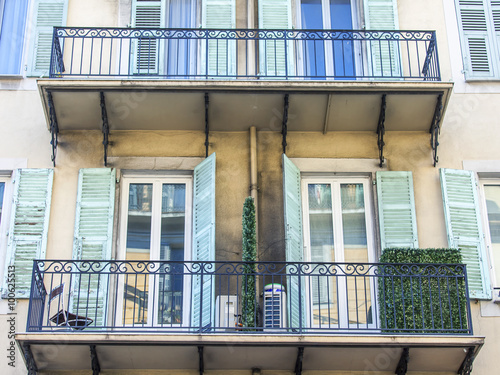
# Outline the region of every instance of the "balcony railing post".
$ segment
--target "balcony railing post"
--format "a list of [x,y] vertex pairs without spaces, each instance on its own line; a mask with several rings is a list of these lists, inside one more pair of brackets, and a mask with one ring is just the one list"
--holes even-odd
[[302,290],[301,277],[301,264],[299,263],[297,264],[298,276],[298,291],[299,297],[298,299],[299,307],[298,311],[299,315],[299,333],[302,334],[303,326],[303,318],[302,313],[304,306],[302,306],[303,302]]

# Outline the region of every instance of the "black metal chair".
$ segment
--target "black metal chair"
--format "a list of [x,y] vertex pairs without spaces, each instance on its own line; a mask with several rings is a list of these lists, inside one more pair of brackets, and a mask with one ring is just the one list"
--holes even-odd
[[92,319],[72,313],[65,309],[64,300],[64,296],[65,282],[53,288],[49,295],[49,315],[50,313],[50,307],[53,300],[57,299],[57,313],[48,319],[57,326],[60,327],[66,327],[72,330],[82,330],[93,323]]

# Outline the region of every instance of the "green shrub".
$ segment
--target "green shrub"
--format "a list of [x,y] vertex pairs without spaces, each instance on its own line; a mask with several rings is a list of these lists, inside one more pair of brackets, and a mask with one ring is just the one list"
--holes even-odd
[[383,332],[394,333],[466,333],[468,329],[467,314],[466,306],[467,302],[465,284],[461,269],[446,264],[462,264],[462,259],[459,249],[401,249],[389,248],[384,250],[380,259],[380,263],[387,263],[380,266],[378,280],[379,306],[380,325]]
[[242,247],[242,262],[250,262],[252,263],[243,265],[242,288],[242,321],[243,327],[256,327],[256,291],[255,268],[256,254],[256,232],[255,205],[253,200],[251,197],[247,197],[244,203],[243,211],[242,224],[243,229],[242,236],[243,240]]

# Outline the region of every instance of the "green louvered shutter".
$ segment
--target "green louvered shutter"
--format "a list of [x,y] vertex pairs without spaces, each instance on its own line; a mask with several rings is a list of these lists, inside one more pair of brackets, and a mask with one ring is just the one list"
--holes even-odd
[[[160,39],[154,38],[149,38],[145,37],[134,40],[135,45],[132,49],[133,53],[132,61],[133,67],[133,74],[144,75],[155,75],[162,74],[163,58],[163,44]],[[161,28],[165,27],[165,2],[160,0],[133,0],[132,9],[132,23],[134,28]]]
[[[193,200],[193,261],[199,261],[206,262],[215,260],[215,176],[216,156],[214,152],[194,169]],[[214,299],[215,283],[214,277],[210,275],[202,276],[193,276],[192,295],[191,327],[203,330],[208,330],[213,324],[214,308],[215,303]],[[205,272],[212,267],[204,267]],[[198,267],[193,266],[197,271]]]
[[[73,259],[84,260],[107,260],[111,259],[113,231],[114,204],[115,192],[116,170],[107,168],[97,168],[95,169],[80,169],[79,175],[73,250]],[[107,307],[108,276],[104,274],[91,273],[73,279],[73,298],[70,305],[70,311],[93,319],[96,326],[104,326]],[[74,303],[76,298],[78,304]]]
[[53,178],[53,169],[19,169],[16,174],[14,184],[13,209],[10,223],[6,267],[15,265],[16,279],[16,298],[29,298],[33,265],[33,259],[45,259]]
[[[293,75],[294,70],[293,57],[295,55],[293,51],[293,44],[291,41],[287,42],[283,41],[280,36],[279,40],[275,39],[260,40],[259,45],[260,74],[265,77],[280,77],[284,78],[288,75]],[[258,3],[259,29],[292,29],[292,21],[291,0],[260,0]]]
[[[286,261],[294,263],[303,261],[302,209],[301,204],[301,184],[300,171],[287,156],[283,153],[283,185],[284,207],[285,238],[286,248]],[[306,317],[305,302],[305,278],[301,278],[297,277],[298,267],[292,265],[287,268],[287,273],[292,273],[293,276],[289,276],[287,281],[288,285],[287,295],[288,317],[288,323],[291,328],[297,329],[300,327],[305,328]]]
[[[461,33],[462,51],[464,59],[464,67],[467,79],[482,78],[490,78],[494,77],[495,64],[494,43],[497,43],[497,38],[493,30],[493,25],[491,25],[491,14],[488,6],[489,0],[456,0],[459,28]],[[498,18],[499,1],[491,1],[492,5],[494,3],[495,14]],[[496,22],[495,29],[500,32],[500,26]]]
[[[228,39],[214,37],[202,42],[202,73],[211,77],[228,76],[236,76],[236,41]],[[209,29],[233,29],[236,27],[235,4],[235,0],[203,0],[202,19],[202,27]]]
[[409,248],[418,248],[418,240],[416,218],[414,196],[412,173],[401,171],[385,171],[376,173],[377,190],[380,226],[381,246],[382,250],[386,248],[402,247]]
[[[369,59],[368,65],[372,75],[376,77],[391,78],[397,78],[402,76],[401,66],[400,47],[396,41],[387,41],[383,40],[375,40],[370,42],[367,46],[369,53],[368,55]],[[397,0],[364,0],[365,20],[365,28],[368,30],[396,30],[400,27],[398,26],[397,5]]]
[[459,248],[464,262],[467,266],[467,272],[470,298],[487,299],[491,298],[491,292],[485,247],[480,215],[476,180],[473,172],[462,170],[440,169],[440,174],[442,189],[445,216],[449,246],[453,248]]
[[29,71],[29,75],[34,76],[48,76],[49,72],[52,46],[53,30],[53,26],[64,26],[66,23],[67,8],[68,0],[36,0],[34,7],[34,27],[33,42],[31,50],[31,60]]

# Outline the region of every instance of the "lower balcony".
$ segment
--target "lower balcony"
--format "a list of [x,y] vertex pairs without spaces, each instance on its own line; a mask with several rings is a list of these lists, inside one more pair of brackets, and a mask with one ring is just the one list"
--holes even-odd
[[121,370],[180,369],[202,374],[204,370],[280,370],[300,374],[304,371],[377,371],[402,374],[413,371],[466,374],[484,340],[473,336],[465,266],[444,264],[381,264],[264,262],[250,263],[219,262],[131,261],[62,261],[48,260],[34,262],[26,332],[17,334],[17,340],[24,354],[29,372],[67,370]]

